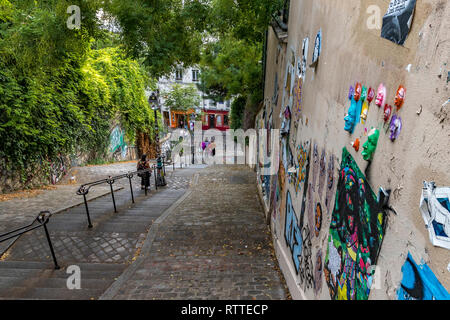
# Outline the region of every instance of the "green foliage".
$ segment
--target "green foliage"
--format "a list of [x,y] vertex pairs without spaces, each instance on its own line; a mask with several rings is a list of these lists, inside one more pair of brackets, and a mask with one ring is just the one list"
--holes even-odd
[[[279,0],[261,0],[257,1],[247,0],[211,0],[211,5],[208,29],[214,40],[205,45],[201,53],[202,83],[205,92],[216,100],[239,96],[239,102],[234,104],[235,108],[234,115],[232,109],[232,127],[237,128],[244,125],[243,118],[247,116],[252,117],[263,99],[263,69],[262,60],[264,36],[273,13],[281,8],[283,1]],[[251,119],[244,122],[251,123]]]
[[199,61],[199,51],[202,44],[202,39],[201,35],[206,25],[207,6],[205,1],[194,0],[186,1],[184,7],[181,0],[138,0],[134,1],[112,0],[105,5],[105,10],[115,17],[122,31],[122,40],[127,50],[133,57],[141,59],[152,75],[158,77],[173,72],[177,63],[183,63],[186,67]]
[[272,14],[281,9],[285,0],[211,0],[209,32],[222,38],[224,36],[232,36],[233,38],[252,43],[262,43],[264,38],[264,34],[271,19]]
[[120,122],[126,131],[127,141],[135,141],[137,131],[146,132],[153,136],[154,113],[147,102],[144,89],[148,86],[155,86],[150,84],[145,72],[137,62],[129,58],[118,48],[106,48],[98,50],[92,50],[82,68],[82,72],[85,76],[81,86],[82,95],[85,99],[83,103],[86,109],[86,113],[93,121],[94,127],[89,126],[89,132],[92,136],[87,140],[87,150],[96,150],[95,146],[101,146],[100,150],[105,152],[107,145],[109,132],[111,121]]
[[206,45],[202,53],[202,72],[201,76],[202,80],[206,85],[206,93],[227,98],[241,94],[253,92],[261,86],[262,70],[260,63],[262,52],[262,46],[259,44],[249,44],[244,41],[235,39],[231,37],[227,37],[215,42]]
[[187,111],[193,109],[200,107],[201,99],[195,86],[193,85],[188,85],[174,84],[170,91],[162,93],[166,99],[165,104],[169,107],[174,110]]
[[[201,62],[202,72],[202,83],[207,91],[218,99],[238,97],[233,105],[232,120],[234,127],[241,127],[243,114],[262,100],[262,41],[270,16],[279,6],[279,0],[140,0],[133,1],[113,0],[83,0],[76,3],[69,0],[0,0],[0,159],[6,159],[8,167],[23,169],[36,162],[47,163],[59,154],[90,152],[90,159],[104,159],[109,141],[109,130],[113,124],[120,123],[125,130],[127,140],[133,144],[137,132],[147,133],[150,137],[154,136],[154,115],[145,97],[145,88],[155,89],[155,78],[173,71],[181,63],[186,66]],[[168,94],[168,104],[175,109],[186,109],[201,104],[195,87],[175,88]],[[82,15],[82,28],[71,30],[65,26],[68,18],[67,8],[74,3],[80,7]],[[101,28],[97,16],[99,8],[113,17],[122,33],[114,34]],[[203,39],[209,39],[207,44],[203,47]]]
[[241,128],[242,128],[242,121],[246,104],[247,101],[245,96],[239,96],[233,100],[231,107],[230,117],[231,123],[231,128],[235,130]]
[[12,1],[0,0],[1,13],[0,18],[0,158],[5,158],[8,162],[7,166],[18,169],[25,168],[33,163],[51,160],[60,153],[65,154],[90,151],[93,158],[105,156],[111,124],[119,121],[126,131],[127,139],[133,142],[137,130],[147,132],[152,136],[154,117],[145,98],[145,87],[150,85],[148,76],[137,62],[127,57],[121,49],[108,47],[109,41],[100,45],[106,48],[96,50],[90,49],[92,36],[101,36],[100,32],[95,31],[96,1],[82,2],[83,22],[81,30],[71,30],[66,27],[68,1]]

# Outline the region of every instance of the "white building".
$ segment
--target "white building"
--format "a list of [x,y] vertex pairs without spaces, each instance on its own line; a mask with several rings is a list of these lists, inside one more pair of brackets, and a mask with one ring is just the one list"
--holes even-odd
[[210,99],[206,99],[204,93],[196,87],[200,84],[200,68],[195,66],[193,67],[185,68],[181,67],[177,68],[175,72],[169,76],[160,78],[158,82],[158,87],[160,94],[161,112],[168,123],[172,123],[172,113],[169,107],[165,105],[166,98],[165,93],[171,91],[173,84],[189,85],[193,85],[197,88],[198,94],[201,99],[202,107],[195,110],[198,115],[207,110],[222,111],[230,111],[231,103],[230,101],[225,101],[217,103]]

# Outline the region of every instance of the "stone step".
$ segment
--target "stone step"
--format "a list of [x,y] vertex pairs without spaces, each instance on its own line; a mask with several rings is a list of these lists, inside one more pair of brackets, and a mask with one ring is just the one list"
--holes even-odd
[[[40,275],[44,277],[51,278],[62,278],[67,279],[69,276],[65,270],[57,270],[49,269],[49,267],[53,267],[49,264],[47,264],[45,269],[9,269],[11,270],[2,269],[0,272],[0,279],[4,279],[6,282],[9,278],[24,279],[29,279],[36,278]],[[124,264],[120,264],[122,267],[121,271],[117,271],[105,270],[99,269],[95,271],[88,271],[80,267],[82,279],[96,279],[100,280],[113,279],[119,275],[124,270],[126,266]]]
[[6,290],[0,288],[0,299],[12,299],[16,300],[20,299],[31,300],[84,300],[97,299],[102,294],[105,289],[90,289],[74,290],[70,290],[66,288],[38,288],[16,287],[11,287]]
[[[23,270],[30,269],[35,269],[40,270],[45,269],[49,269],[50,263],[31,261],[0,261],[0,277],[1,275],[1,269],[25,269]],[[100,269],[107,271],[113,271],[120,272],[124,268],[122,265],[112,264],[84,263],[80,263],[76,264],[83,270],[88,271],[96,271]]]

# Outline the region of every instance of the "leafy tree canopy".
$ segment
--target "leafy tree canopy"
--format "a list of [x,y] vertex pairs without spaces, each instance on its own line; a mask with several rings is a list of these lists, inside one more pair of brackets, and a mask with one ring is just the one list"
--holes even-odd
[[69,154],[79,151],[91,152],[94,156],[105,156],[111,124],[120,122],[126,131],[129,142],[134,140],[137,131],[152,133],[155,119],[145,98],[145,87],[154,86],[154,82],[138,62],[129,58],[119,46],[109,47],[116,40],[98,27],[96,12],[100,2],[94,1],[82,1],[80,5],[83,13],[82,28],[71,30],[66,27],[66,22],[69,15],[66,11],[71,2],[62,0],[32,1],[12,1],[0,0],[1,11],[0,20],[0,158],[7,159],[9,166],[23,168],[34,162],[51,159],[60,153]]
[[[209,27],[210,37],[208,42],[201,51],[202,83],[206,93],[218,99],[218,97],[224,98],[241,97],[240,102],[232,104],[232,113],[234,117],[233,126],[244,122],[236,120],[238,116],[243,117],[248,113],[253,116],[263,98],[263,69],[262,58],[265,33],[273,13],[281,9],[283,4],[283,0],[262,0],[258,1],[248,0],[212,0],[210,4],[211,8],[210,12]],[[233,108],[240,108],[234,112]],[[243,103],[244,99],[248,103]],[[244,112],[246,108],[248,112]]]
[[134,1],[112,0],[105,6],[105,10],[115,17],[121,29],[121,38],[128,52],[135,58],[140,58],[153,76],[158,77],[173,72],[176,65],[182,63],[187,66],[197,63],[200,59],[199,54],[202,43],[202,34],[205,30],[208,12],[207,1],[195,0],[185,0],[183,5],[183,0],[138,0]]
[[201,103],[201,99],[195,86],[193,85],[188,85],[174,84],[171,90],[163,93],[164,98],[166,99],[165,104],[173,110],[187,111],[191,109],[194,109],[199,107]]

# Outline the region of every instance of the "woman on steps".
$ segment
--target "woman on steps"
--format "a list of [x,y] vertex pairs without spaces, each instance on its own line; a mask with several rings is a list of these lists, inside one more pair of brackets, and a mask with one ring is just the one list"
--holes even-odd
[[[138,173],[138,176],[141,177],[141,191],[150,187],[150,171],[148,171],[144,173]],[[143,154],[141,158],[137,165],[137,169],[138,171],[142,171],[150,168],[150,164],[147,158],[146,154]]]

